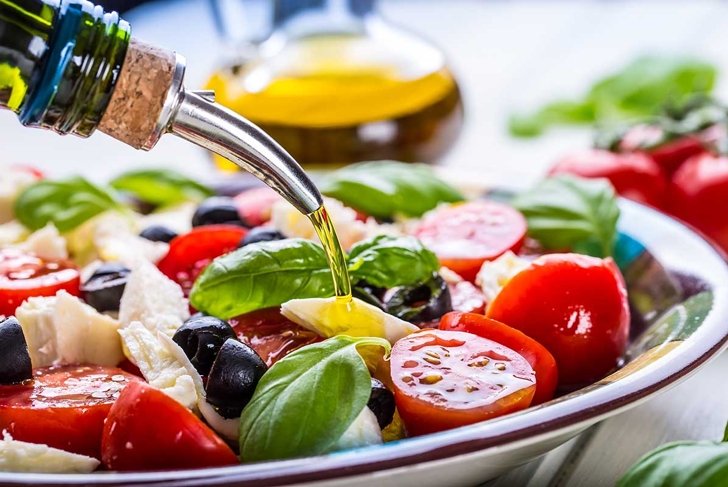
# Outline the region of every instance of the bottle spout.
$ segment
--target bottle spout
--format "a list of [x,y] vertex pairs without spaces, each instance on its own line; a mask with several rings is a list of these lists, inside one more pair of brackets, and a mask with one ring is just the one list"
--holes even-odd
[[214,102],[212,92],[190,92],[182,89],[177,96],[177,102],[167,127],[167,131],[226,158],[254,175],[279,193],[301,212],[308,215],[319,209],[323,203],[321,194],[297,162],[273,139],[253,123],[232,111]]

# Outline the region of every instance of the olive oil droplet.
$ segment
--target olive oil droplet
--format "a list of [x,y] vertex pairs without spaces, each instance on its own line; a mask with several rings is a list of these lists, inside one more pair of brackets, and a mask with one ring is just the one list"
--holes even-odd
[[334,227],[324,207],[323,206],[309,215],[308,215],[320,240],[326,255],[332,275],[335,294],[338,300],[343,303],[349,303],[351,300],[351,286],[344,253],[341,247]]

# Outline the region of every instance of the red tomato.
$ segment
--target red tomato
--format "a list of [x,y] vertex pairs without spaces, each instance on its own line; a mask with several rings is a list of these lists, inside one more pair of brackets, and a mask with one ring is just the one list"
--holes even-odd
[[234,198],[235,204],[241,219],[251,227],[259,226],[269,221],[271,217],[272,208],[275,203],[284,199],[281,196],[268,186],[247,190],[241,193]]
[[701,134],[689,135],[644,150],[640,147],[650,146],[662,137],[662,128],[648,125],[637,125],[629,130],[620,143],[620,150],[632,152],[644,152],[649,155],[668,176],[672,175],[688,158],[705,152],[705,138],[710,136],[710,129],[705,131],[705,137]]
[[638,153],[616,153],[604,150],[592,149],[564,157],[549,171],[549,175],[564,174],[571,174],[587,178],[605,178],[609,180],[620,195],[633,200],[659,208],[664,204],[667,181],[659,166],[647,155]]
[[237,457],[227,444],[189,410],[175,400],[159,390],[141,381],[129,384],[112,407],[103,430],[102,451],[102,463],[111,470],[128,471],[186,469],[233,465],[239,464]]
[[451,297],[452,310],[468,313],[484,313],[486,304],[486,300],[485,296],[481,290],[470,282],[463,279],[458,276],[459,280],[451,279],[448,275],[447,282]]
[[171,242],[168,253],[158,264],[158,268],[168,277],[181,285],[187,296],[195,280],[206,266],[215,258],[236,249],[248,230],[234,225],[219,224],[221,225],[209,225],[196,227],[189,232],[174,238]]
[[539,343],[518,330],[507,325],[479,314],[469,313],[451,312],[442,317],[439,328],[443,330],[464,331],[488,339],[512,349],[526,359],[534,370],[536,378],[536,388],[531,405],[537,405],[552,399],[558,382],[558,374],[555,360],[552,354]]
[[248,345],[270,366],[288,354],[306,345],[322,341],[321,337],[315,333],[300,326],[282,315],[278,306],[254,311],[228,320],[242,342]]
[[509,250],[516,252],[522,244],[526,231],[526,220],[517,210],[504,204],[490,201],[473,201],[447,206],[426,214],[413,232],[426,246],[436,253],[442,265],[449,268],[467,280],[473,282],[484,261],[494,259]]
[[99,458],[103,425],[113,403],[127,384],[138,381],[137,377],[127,374],[120,369],[96,366],[65,366],[35,369],[33,381],[22,385],[0,386],[0,431],[7,430],[15,440],[44,444],[64,450]]
[[511,279],[488,306],[487,316],[516,328],[537,341],[549,350],[557,361],[560,385],[571,387],[591,383],[601,378],[614,369],[627,344],[630,317],[624,280],[611,258],[602,259],[576,254],[549,254],[537,259]]
[[76,296],[80,295],[80,279],[78,271],[71,261],[61,260],[46,260],[15,248],[0,249],[0,315],[13,315],[17,307],[28,298],[34,296],[54,296],[59,290],[64,290]]
[[490,340],[466,332],[435,330],[421,330],[397,341],[392,349],[390,363],[396,406],[409,434],[418,435],[445,430],[485,420],[526,408],[531,402],[535,389],[535,377],[533,369],[523,357],[509,348]]

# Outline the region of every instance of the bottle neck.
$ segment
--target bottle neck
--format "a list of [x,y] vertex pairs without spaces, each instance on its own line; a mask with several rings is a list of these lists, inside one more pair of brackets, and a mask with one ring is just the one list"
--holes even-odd
[[366,18],[374,14],[375,6],[375,0],[277,0],[275,4],[273,15],[273,27],[275,32],[282,32],[289,37],[299,37],[311,34],[332,33],[356,34],[364,31]]

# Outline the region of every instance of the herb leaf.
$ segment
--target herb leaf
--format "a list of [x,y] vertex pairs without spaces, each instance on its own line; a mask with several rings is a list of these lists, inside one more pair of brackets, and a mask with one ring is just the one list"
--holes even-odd
[[413,217],[419,216],[443,202],[455,202],[463,200],[463,196],[455,189],[437,177],[430,167],[420,164],[403,163],[392,161],[374,161],[352,165],[334,172],[319,185],[322,193],[334,198],[355,209],[377,218],[388,218],[398,215]]
[[437,272],[440,266],[436,255],[431,251],[423,246],[419,240],[413,237],[396,237],[380,235],[360,242],[351,248],[349,256],[349,271],[354,281],[363,280],[376,287],[389,288],[423,282],[431,278],[433,273]]
[[163,169],[152,169],[127,172],[117,177],[110,182],[111,186],[118,190],[130,193],[142,201],[160,206],[169,205],[189,200],[201,200],[214,194],[210,188],[174,171]]
[[295,351],[274,364],[260,381],[251,400],[243,411],[240,426],[240,446],[241,458],[245,461],[258,461],[299,457],[324,453],[334,445],[367,404],[371,388],[370,375],[366,364],[356,347],[381,347],[387,354],[390,350],[389,342],[381,338],[354,338],[346,336],[336,336],[325,341],[307,346]]
[[589,180],[563,175],[544,180],[532,189],[517,196],[513,202],[514,207],[523,213],[527,220],[529,236],[537,240],[546,248],[557,250],[571,249],[578,252],[601,257],[612,256],[617,233],[616,226],[620,214],[614,190],[608,180],[598,179]]
[[123,207],[111,192],[90,182],[82,177],[73,177],[63,180],[50,181],[46,180],[40,181],[24,189],[15,202],[14,211],[17,218],[25,227],[36,230],[51,222],[62,232],[70,231],[96,215],[111,209],[122,209]]

